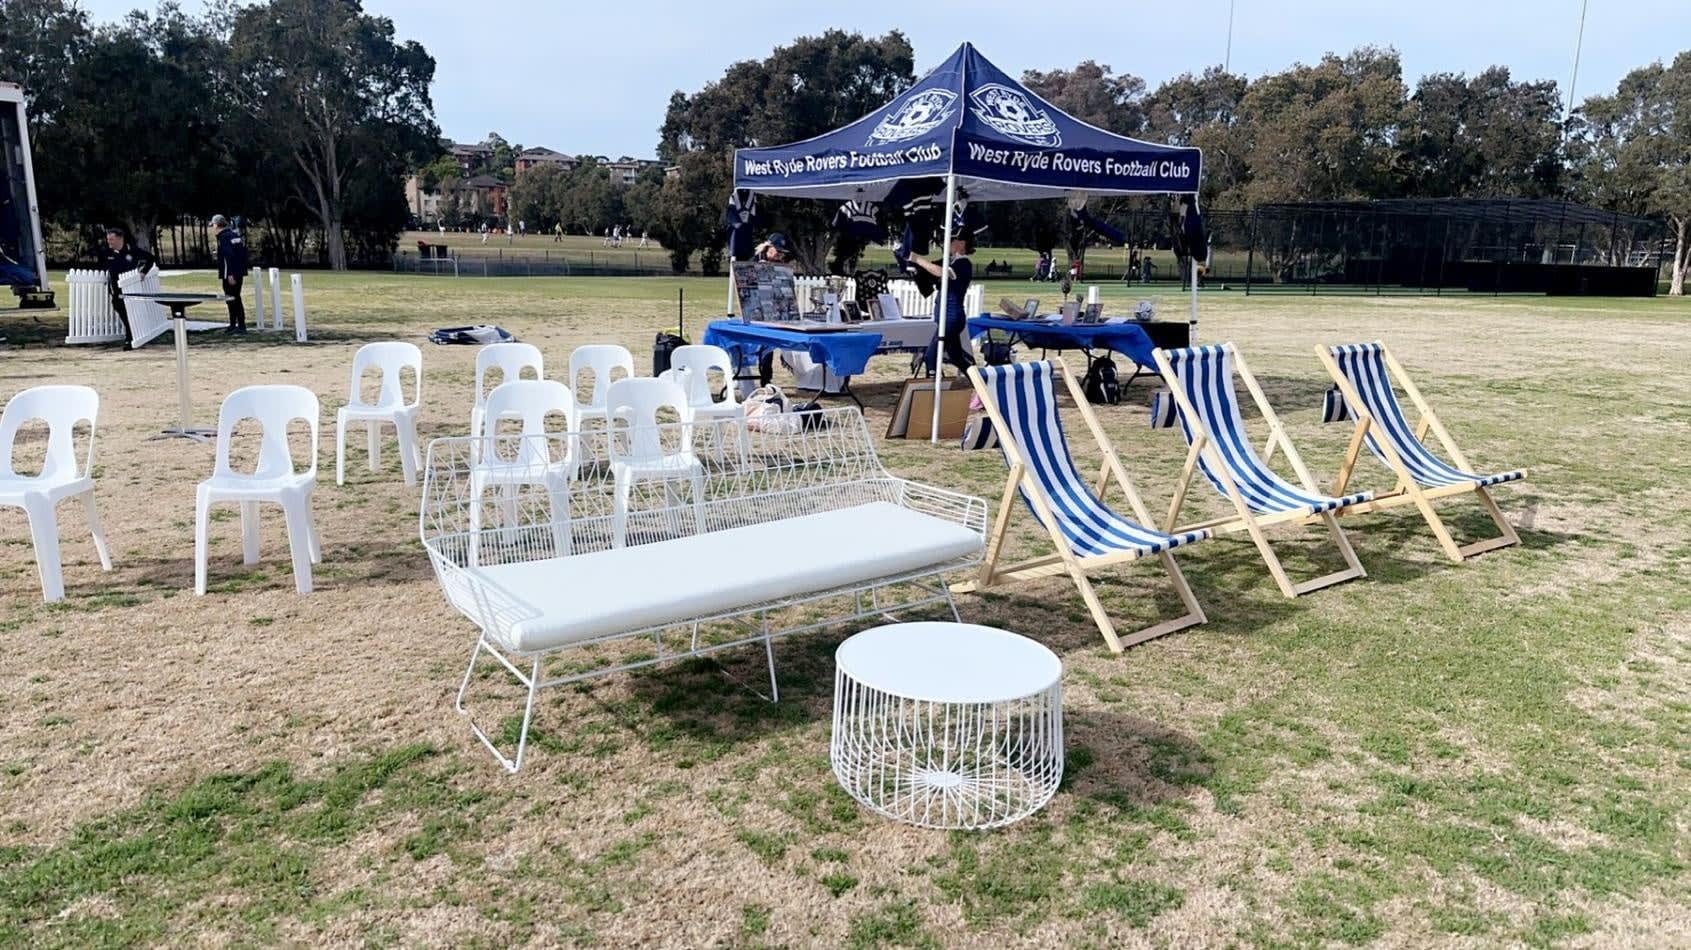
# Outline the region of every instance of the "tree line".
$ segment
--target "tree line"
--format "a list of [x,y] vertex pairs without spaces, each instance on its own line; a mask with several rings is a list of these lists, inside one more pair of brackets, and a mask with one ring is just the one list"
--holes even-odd
[[[1050,103],[1084,121],[1121,134],[1205,150],[1201,203],[1208,208],[1244,209],[1275,202],[1424,197],[1569,199],[1628,214],[1665,219],[1676,242],[1670,292],[1682,294],[1691,253],[1691,51],[1627,73],[1613,93],[1593,96],[1566,115],[1555,81],[1516,79],[1505,66],[1492,66],[1472,75],[1439,72],[1408,83],[1394,49],[1366,47],[1252,79],[1216,68],[1177,76],[1152,89],[1143,79],[1088,59],[1071,68],[1025,72],[1023,82]],[[664,182],[657,205],[680,233],[654,228],[667,244],[702,246],[718,241],[717,220],[730,187],[732,148],[795,141],[822,134],[877,108],[916,80],[910,42],[897,30],[876,38],[834,30],[778,48],[764,60],[736,62],[698,92],[673,95],[660,133],[659,156],[681,166],[681,180]],[[819,270],[847,265],[819,202],[771,200],[762,203],[771,226],[788,232],[806,265]],[[989,205],[988,220],[994,240],[1050,250],[1068,237],[1068,216],[1062,201]],[[1148,199],[1126,199],[1097,209],[1146,207]]]
[[[402,181],[420,168],[426,184],[462,174],[443,154],[429,93],[435,62],[418,43],[400,40],[390,19],[365,14],[359,0],[216,0],[203,17],[186,16],[172,3],[99,26],[69,0],[3,0],[0,4],[0,77],[22,82],[29,91],[41,203],[53,223],[90,240],[100,224],[123,223],[145,245],[161,229],[219,212],[263,221],[259,251],[288,260],[315,255],[329,266],[386,258],[407,218]],[[1409,83],[1392,49],[1365,47],[1251,79],[1213,67],[1156,85],[1093,60],[1022,76],[1033,91],[1084,121],[1118,133],[1205,150],[1201,202],[1208,208],[1246,209],[1273,202],[1408,197],[1563,198],[1666,221],[1676,243],[1671,292],[1681,293],[1691,260],[1691,52],[1629,72],[1613,92],[1592,96],[1566,114],[1554,81],[1518,79],[1501,65],[1467,74],[1436,73]],[[733,148],[797,141],[832,130],[882,106],[915,81],[914,50],[900,31],[874,36],[835,30],[780,46],[763,59],[736,62],[698,91],[673,93],[658,131],[658,154],[676,173],[651,168],[625,187],[591,157],[572,169],[544,166],[514,176],[515,146],[498,137],[488,172],[509,183],[510,216],[544,229],[594,232],[621,222],[659,238],[680,271],[697,255],[707,273],[719,269]],[[835,236],[822,202],[770,199],[762,203],[766,227],[786,231],[802,261],[815,271],[849,269],[859,249]],[[987,212],[994,242],[1049,250],[1072,236],[1062,202],[994,203]],[[1115,207],[1144,209],[1156,200],[1130,198]]]
[[0,1],[0,77],[25,85],[41,207],[51,229],[87,248],[105,226],[125,227],[142,246],[152,246],[166,227],[204,246],[204,228],[184,229],[218,212],[262,223],[256,249],[271,260],[314,261],[342,270],[351,261],[386,261],[406,220],[402,178],[440,150],[429,91],[436,65],[420,44],[397,39],[392,21],[363,13],[359,0],[274,0],[250,5],[218,0],[200,17],[187,16],[172,2],[109,24],[94,24],[74,2],[63,0]]

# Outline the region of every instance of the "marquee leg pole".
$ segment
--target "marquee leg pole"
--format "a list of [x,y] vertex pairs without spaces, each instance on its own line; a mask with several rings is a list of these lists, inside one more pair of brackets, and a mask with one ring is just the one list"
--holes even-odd
[[936,304],[937,326],[935,342],[934,395],[930,438],[931,444],[937,444],[939,439],[938,432],[944,376],[944,344],[947,318],[946,305],[948,297],[951,257],[949,248],[952,241],[955,203],[955,173],[948,173],[946,177],[946,206],[943,230],[940,283]]
[[1195,258],[1189,258],[1190,266],[1190,302],[1189,325],[1189,346],[1197,346],[1197,334],[1199,314],[1198,293],[1198,285],[1199,265]]

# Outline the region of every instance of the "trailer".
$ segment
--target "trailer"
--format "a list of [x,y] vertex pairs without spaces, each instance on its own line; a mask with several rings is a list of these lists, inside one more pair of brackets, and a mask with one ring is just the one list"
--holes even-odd
[[47,285],[46,258],[29,140],[24,90],[18,84],[0,81],[0,285],[9,286],[21,307],[52,307],[52,294]]

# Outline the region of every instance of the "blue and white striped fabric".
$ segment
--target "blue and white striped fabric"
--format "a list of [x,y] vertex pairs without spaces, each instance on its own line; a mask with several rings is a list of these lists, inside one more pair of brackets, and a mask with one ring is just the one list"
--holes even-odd
[[[1241,416],[1233,380],[1234,375],[1231,345],[1213,345],[1164,351],[1176,377],[1170,384],[1179,388],[1201,418],[1194,420],[1181,413],[1181,428],[1188,446],[1198,437],[1194,425],[1201,426],[1225,464],[1248,507],[1257,514],[1273,514],[1304,509],[1316,514],[1368,500],[1373,496],[1368,491],[1336,498],[1312,493],[1287,482],[1265,464],[1252,447]],[[1214,488],[1226,498],[1227,490],[1206,452],[1200,455],[1199,467]]]
[[1370,427],[1365,440],[1371,451],[1390,467],[1377,439],[1383,436],[1389,441],[1413,478],[1421,487],[1430,488],[1469,483],[1482,487],[1518,480],[1524,476],[1520,470],[1484,475],[1465,472],[1437,457],[1417,438],[1393,389],[1382,343],[1333,346],[1329,349],[1341,371],[1361,398],[1364,408],[1377,424]]
[[1160,389],[1154,393],[1150,408],[1149,425],[1153,428],[1172,428],[1177,420],[1178,408],[1171,392],[1165,389]]
[[[1061,532],[1073,553],[1083,558],[1129,551],[1150,555],[1208,538],[1211,532],[1202,530],[1169,535],[1140,525],[1118,515],[1097,498],[1073,464],[1058,411],[1053,386],[1054,372],[1050,363],[1041,361],[979,368],[989,394],[1009,429],[999,434],[1002,441],[1013,442],[1030,473],[1050,501]],[[1023,489],[1023,500],[1034,510]]]

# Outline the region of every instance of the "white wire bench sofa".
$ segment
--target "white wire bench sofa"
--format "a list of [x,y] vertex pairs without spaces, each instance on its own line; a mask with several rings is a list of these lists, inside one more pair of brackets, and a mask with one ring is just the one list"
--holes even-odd
[[[988,515],[984,500],[896,478],[882,467],[864,418],[854,406],[809,413],[811,425],[780,432],[751,430],[742,419],[659,424],[634,431],[622,426],[552,434],[437,439],[429,446],[420,519],[422,540],[447,601],[480,629],[455,705],[477,737],[509,772],[521,767],[538,693],[543,688],[756,643],[765,646],[772,702],[778,698],[772,642],[775,638],[925,605],[944,604],[956,618],[956,604],[939,575],[979,565]],[[513,755],[506,755],[465,704],[484,653],[519,681],[527,695]],[[648,450],[646,467],[631,471],[627,458],[638,442]],[[590,649],[548,670],[542,664],[557,653]]]

